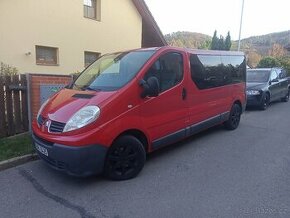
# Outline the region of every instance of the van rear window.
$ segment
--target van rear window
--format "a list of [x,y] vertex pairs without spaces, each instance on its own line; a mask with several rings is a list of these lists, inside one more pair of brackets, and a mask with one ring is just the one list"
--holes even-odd
[[199,89],[207,89],[226,85],[230,84],[235,83],[245,82],[246,65],[244,56],[233,56],[225,55],[227,56],[217,55],[191,55],[190,58],[191,72],[191,76],[193,81]]

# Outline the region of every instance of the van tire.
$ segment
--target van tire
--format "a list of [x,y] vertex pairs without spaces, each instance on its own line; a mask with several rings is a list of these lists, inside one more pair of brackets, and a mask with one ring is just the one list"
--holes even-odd
[[231,109],[230,113],[229,118],[224,124],[225,128],[229,130],[235,130],[239,125],[241,115],[242,111],[240,105],[236,104],[234,104]]
[[104,175],[108,178],[114,180],[125,180],[130,179],[135,177],[139,174],[143,167],[145,163],[146,159],[146,153],[143,145],[136,137],[129,135],[125,135],[118,138],[109,149],[105,162],[104,171]]

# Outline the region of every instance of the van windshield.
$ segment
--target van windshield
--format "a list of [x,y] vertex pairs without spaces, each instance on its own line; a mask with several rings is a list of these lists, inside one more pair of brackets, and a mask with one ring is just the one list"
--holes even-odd
[[265,71],[257,70],[259,71],[252,70],[248,70],[247,73],[247,82],[252,83],[266,83],[268,80],[270,75],[270,71]]
[[83,90],[110,91],[117,90],[122,87],[126,84],[133,79],[138,72],[148,60],[155,52],[155,50],[144,50],[142,51],[133,51],[120,53],[108,54],[103,56],[84,70],[81,74],[72,85],[72,89]]

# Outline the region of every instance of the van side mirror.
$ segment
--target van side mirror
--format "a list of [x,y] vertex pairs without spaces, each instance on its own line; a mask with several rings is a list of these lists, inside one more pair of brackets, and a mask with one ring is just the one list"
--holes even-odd
[[141,97],[144,98],[148,96],[149,97],[154,97],[158,96],[159,92],[159,82],[157,78],[153,76],[147,79],[147,81],[143,80],[140,81],[140,84],[143,88],[143,92],[141,93]]

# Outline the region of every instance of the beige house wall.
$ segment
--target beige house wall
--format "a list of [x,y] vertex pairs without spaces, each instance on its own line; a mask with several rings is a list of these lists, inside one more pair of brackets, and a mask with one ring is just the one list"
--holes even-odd
[[[15,67],[22,73],[51,73],[68,74],[80,71],[84,68],[84,51],[88,51],[105,53],[141,47],[142,27],[142,18],[131,0],[101,0],[101,20],[97,21],[83,17],[83,0],[0,0],[0,61]],[[44,66],[36,64],[35,45],[55,47],[59,48],[59,66]],[[30,56],[25,54],[31,52]]]

